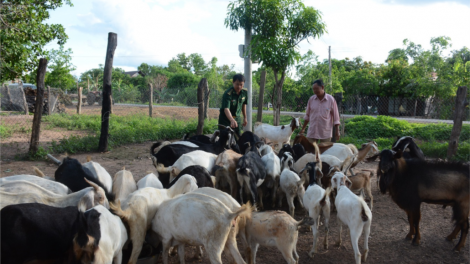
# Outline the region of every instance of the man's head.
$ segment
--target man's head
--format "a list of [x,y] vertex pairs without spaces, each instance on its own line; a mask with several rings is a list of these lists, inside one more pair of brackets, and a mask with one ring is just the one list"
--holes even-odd
[[236,92],[239,93],[242,89],[244,85],[245,79],[243,75],[241,74],[237,74],[233,76],[233,86]]
[[317,97],[322,97],[324,94],[325,93],[324,88],[324,84],[322,79],[318,79],[313,82],[313,86],[312,88],[315,95],[317,95]]

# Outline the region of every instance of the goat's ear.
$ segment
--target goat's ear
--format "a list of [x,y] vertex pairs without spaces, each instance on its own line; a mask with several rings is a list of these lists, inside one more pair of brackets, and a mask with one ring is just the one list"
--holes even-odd
[[324,176],[321,170],[318,169],[317,172],[317,178],[322,178]]
[[352,183],[347,176],[343,176],[345,177],[343,178],[345,182],[345,185],[348,186],[346,187],[350,189],[352,185]]

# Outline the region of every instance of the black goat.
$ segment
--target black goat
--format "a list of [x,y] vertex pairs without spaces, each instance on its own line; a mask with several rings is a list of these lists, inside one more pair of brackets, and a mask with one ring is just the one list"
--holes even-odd
[[295,162],[298,159],[291,145],[289,144],[284,144],[280,150],[278,154],[278,156],[280,159],[285,155],[283,154],[287,152],[290,153]]
[[82,164],[77,160],[72,158],[66,157],[55,172],[54,176],[56,181],[61,183],[67,186],[72,192],[76,192],[86,188],[90,187],[90,184],[85,181],[84,178],[88,179],[87,180],[96,184],[104,190],[107,199],[110,202],[114,201],[115,197],[113,193],[108,192],[107,187],[106,189],[99,179],[98,180],[88,168],[82,166]]
[[[257,142],[261,142],[260,138],[252,132],[248,131],[246,131],[240,136],[237,142],[238,148],[239,146],[239,152],[237,153],[244,154],[246,153],[247,146],[251,146],[249,147],[247,148],[251,148],[252,145],[253,147]],[[248,143],[249,143],[249,145],[245,144]]]
[[[196,135],[189,137],[189,133],[188,133],[184,135],[182,139],[184,141],[196,141],[207,144],[211,144],[212,143],[216,141],[212,141],[210,137],[203,135]],[[216,138],[217,135],[214,134]]]
[[249,142],[245,143],[245,147],[247,150],[246,154],[241,157],[238,161],[236,167],[237,179],[240,185],[240,195],[241,203],[243,203],[243,191],[245,188],[250,190],[254,204],[256,203],[257,193],[257,189],[263,182],[266,177],[266,171],[258,149],[258,146],[264,143],[260,141],[256,144],[251,147]]
[[299,159],[306,154],[305,148],[300,144],[295,144],[292,148],[292,149],[294,153],[295,157],[293,157],[295,162]]
[[439,204],[453,206],[453,219],[456,223],[454,230],[447,238],[448,241],[456,238],[459,231],[461,231],[461,237],[454,249],[458,251],[464,246],[469,229],[469,225],[470,185],[469,181],[470,165],[456,162],[437,162],[426,161],[418,159],[404,159],[401,151],[397,152],[390,150],[383,150],[380,155],[380,160],[377,175],[380,175],[380,191],[384,194],[388,191],[394,202],[407,213],[410,226],[410,230],[406,237],[409,240],[413,239],[412,243],[417,246],[420,242],[419,222],[421,217],[420,210],[420,206],[422,202],[433,204]]
[[[392,146],[392,150],[397,152],[401,150],[403,153],[404,158],[408,159],[411,158],[417,158],[422,160],[426,160],[424,154],[414,141],[412,137],[408,136],[404,136],[404,137],[399,138],[394,142]],[[406,151],[408,148],[409,152]]]
[[206,187],[210,187],[214,188],[214,184],[212,180],[211,176],[208,170],[205,168],[199,165],[193,165],[187,167],[181,171],[175,179],[168,184],[169,185],[164,187],[167,188],[167,189],[174,185],[179,178],[186,174],[188,174],[196,178],[198,188]]
[[71,206],[63,208],[55,207],[37,203],[26,203],[6,206],[0,211],[1,231],[2,238],[1,249],[1,263],[5,264],[28,263],[32,261],[58,263],[80,263],[74,254],[73,245],[74,236],[78,233],[79,226],[86,226],[89,231],[98,230],[98,233],[94,232],[87,232],[86,243],[91,236],[97,245],[100,239],[99,226],[99,218],[94,215],[90,216],[90,211],[83,213],[79,212],[77,206]]

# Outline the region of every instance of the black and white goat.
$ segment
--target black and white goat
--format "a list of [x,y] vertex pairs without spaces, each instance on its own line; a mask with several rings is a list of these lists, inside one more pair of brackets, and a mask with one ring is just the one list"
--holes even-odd
[[200,188],[205,187],[211,187],[213,188],[215,183],[211,176],[209,172],[205,167],[198,165],[193,165],[187,167],[180,172],[178,176],[171,181],[168,186],[165,186],[166,190],[167,189],[174,185],[178,180],[178,179],[187,174],[192,176],[196,179],[198,187]]
[[408,136],[403,136],[405,137],[397,138],[397,139],[392,146],[392,150],[396,152],[400,151],[400,149],[403,153],[404,158],[417,158],[422,160],[426,160],[424,154],[414,141],[412,137]]
[[[258,142],[261,142],[260,138],[255,134],[253,132],[247,131],[240,136],[237,142],[237,144],[239,148],[240,154],[244,155],[246,152],[247,148],[249,149],[253,146]],[[248,143],[249,143],[249,145],[245,144]]]
[[460,230],[461,236],[459,242],[454,248],[457,252],[464,246],[469,229],[470,181],[470,165],[456,162],[426,161],[418,159],[404,159],[401,151],[397,152],[390,150],[383,150],[380,155],[380,160],[377,175],[380,175],[380,191],[384,194],[388,192],[396,204],[407,213],[410,229],[405,239],[412,240],[413,245],[419,245],[420,241],[419,223],[421,217],[420,210],[420,206],[422,202],[433,204],[440,204],[453,207],[453,215],[452,219],[456,222],[455,228],[451,234],[447,236],[447,240],[451,240],[455,239]]
[[263,183],[266,176],[266,170],[260,154],[258,148],[264,142],[259,142],[250,147],[249,141],[246,144],[248,148],[246,154],[241,157],[238,161],[236,167],[237,179],[240,185],[240,197],[242,205],[243,203],[243,190],[249,190],[251,193],[254,205],[258,196],[257,192],[257,188]]

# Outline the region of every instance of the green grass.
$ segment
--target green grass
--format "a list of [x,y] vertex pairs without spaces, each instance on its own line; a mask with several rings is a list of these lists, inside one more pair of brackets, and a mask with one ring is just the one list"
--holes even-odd
[[9,137],[13,134],[13,130],[12,127],[3,125],[0,125],[0,138],[4,139]]
[[[111,148],[126,144],[135,143],[139,143],[151,140],[158,140],[180,138],[183,134],[195,132],[197,127],[197,119],[186,120],[182,120],[155,118],[150,118],[142,113],[137,115],[121,116],[111,115],[110,120],[109,141],[109,147]],[[52,142],[50,150],[57,153],[61,153],[66,152],[70,153],[96,151],[98,145],[101,126],[100,116],[96,116],[76,115],[72,116],[64,115],[53,115],[45,118],[44,122],[48,122],[48,128],[59,127],[71,130],[88,130],[90,134],[82,137],[74,136],[62,139],[60,141]],[[216,128],[217,122],[216,118],[205,122],[204,133],[212,133]]]

